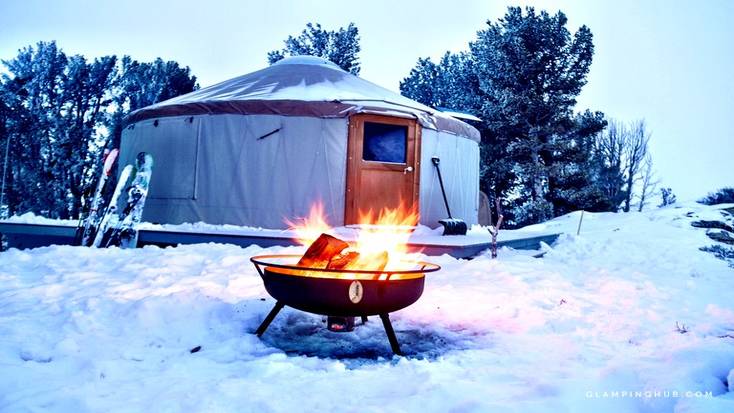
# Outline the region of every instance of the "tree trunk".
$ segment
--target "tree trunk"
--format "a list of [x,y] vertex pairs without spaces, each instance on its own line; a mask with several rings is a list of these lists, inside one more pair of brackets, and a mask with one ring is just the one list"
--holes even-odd
[[629,212],[632,195],[632,193],[633,177],[630,175],[627,180],[626,184],[627,188],[627,192],[623,209],[624,212]]
[[543,162],[543,167],[545,167],[547,172],[545,175],[547,182],[547,188],[546,199],[549,199],[553,207],[553,211],[557,211],[558,207],[554,201],[557,201],[556,191],[557,187],[556,182],[556,173],[553,169],[555,161],[553,156],[552,151],[543,149],[540,153],[541,158]]

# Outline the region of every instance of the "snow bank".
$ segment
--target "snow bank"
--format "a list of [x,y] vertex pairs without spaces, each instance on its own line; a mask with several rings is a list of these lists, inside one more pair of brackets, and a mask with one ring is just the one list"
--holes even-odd
[[53,225],[76,226],[79,221],[71,220],[52,219],[37,215],[31,212],[26,213],[21,215],[12,216],[4,220],[0,220],[0,223],[34,224],[41,225]]
[[[580,236],[564,235],[542,259],[534,259],[503,248],[497,261],[485,255],[469,261],[446,256],[425,258],[441,265],[444,270],[428,276],[424,296],[415,304],[391,316],[406,357],[392,357],[382,327],[376,318],[352,333],[330,333],[324,328],[322,317],[288,309],[280,313],[261,340],[252,333],[273,305],[248,258],[260,253],[299,253],[299,247],[247,248],[213,244],[127,250],[60,246],[0,253],[0,411],[234,411],[484,412],[489,411],[699,412],[734,411],[734,299],[734,269],[697,248],[712,244],[703,230],[690,227],[690,221],[707,214],[721,214],[713,208],[692,204],[645,213],[615,214],[585,214]],[[579,217],[576,212],[530,229],[575,232]]]
[[[248,236],[283,238],[293,239],[299,237],[294,231],[225,224],[210,224],[202,222],[175,224],[158,224],[143,222],[139,224],[139,228],[143,230],[205,234]],[[478,243],[486,243],[491,241],[491,237],[486,227],[474,225],[470,228],[465,236],[443,237],[443,227],[432,228],[422,225],[417,225],[409,238],[409,242],[415,244],[440,245],[470,245]],[[30,224],[76,226],[78,222],[73,220],[65,220],[51,219],[29,213],[18,216],[14,216],[0,222]],[[518,230],[504,230],[500,232],[499,241],[551,234],[544,226],[534,226]],[[331,232],[345,240],[357,240],[357,230],[354,226],[333,228]]]

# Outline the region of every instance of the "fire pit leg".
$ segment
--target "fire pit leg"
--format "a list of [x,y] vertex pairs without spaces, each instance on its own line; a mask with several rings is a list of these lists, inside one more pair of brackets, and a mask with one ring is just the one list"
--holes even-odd
[[260,325],[256,331],[256,335],[260,338],[268,327],[280,310],[282,310],[285,305],[278,300],[275,305]]
[[364,324],[368,321],[368,317],[366,316],[361,316],[362,325],[363,324]]
[[393,352],[394,354],[398,355],[402,355],[402,353],[393,328],[390,321],[388,314],[380,314],[380,316]]

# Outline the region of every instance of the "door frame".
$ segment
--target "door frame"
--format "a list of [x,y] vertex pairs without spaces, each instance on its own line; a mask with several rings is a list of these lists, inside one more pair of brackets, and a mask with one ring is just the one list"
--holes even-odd
[[[366,163],[373,169],[381,169],[390,171],[401,172],[407,167],[412,166],[412,196],[402,201],[413,207],[416,213],[419,209],[421,152],[421,126],[416,119],[372,114],[357,114],[349,116],[348,127],[348,138],[345,198],[344,225],[357,224],[359,212],[357,201],[360,196],[360,185],[362,174],[362,166]],[[408,129],[407,134],[406,161],[413,155],[413,164],[403,163],[390,164],[363,160],[363,135],[365,122],[372,122],[384,124],[406,126]]]

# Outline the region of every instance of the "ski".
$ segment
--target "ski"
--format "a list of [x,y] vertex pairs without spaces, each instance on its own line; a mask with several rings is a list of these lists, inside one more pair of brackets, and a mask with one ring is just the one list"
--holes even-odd
[[122,171],[108,206],[96,230],[95,236],[91,246],[98,247],[102,244],[104,235],[111,226],[116,225],[117,219],[117,204],[119,196],[121,195],[133,170],[132,165],[127,165]]
[[95,178],[92,182],[88,183],[84,188],[80,197],[79,217],[75,232],[74,239],[72,245],[78,246],[83,244],[81,242],[87,219],[90,213],[90,207],[91,203],[90,199],[93,195],[92,191],[94,187],[96,187],[100,180],[101,176],[97,177],[98,173],[97,170],[99,165],[103,165],[110,152],[107,148],[102,152],[101,162],[95,162],[95,171],[91,174],[95,176]]
[[93,199],[88,206],[89,208],[87,215],[80,224],[77,230],[77,245],[85,246],[89,246],[94,238],[96,229],[97,229],[101,219],[100,212],[104,205],[104,199],[103,192],[106,184],[112,172],[120,150],[115,148],[110,151],[106,150],[103,160],[103,170],[99,177]]
[[147,196],[152,172],[153,162],[153,157],[145,152],[140,152],[136,158],[135,174],[127,191],[127,199],[125,207],[119,215],[114,226],[108,226],[109,229],[102,244],[104,246],[116,245],[122,248],[134,248],[137,246],[138,234],[138,225],[142,218],[143,210]]

